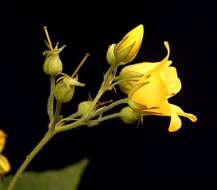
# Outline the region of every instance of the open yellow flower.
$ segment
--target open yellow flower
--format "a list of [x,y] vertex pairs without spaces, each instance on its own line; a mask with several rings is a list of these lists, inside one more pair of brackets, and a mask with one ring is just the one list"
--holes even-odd
[[6,140],[6,135],[1,129],[0,132],[0,175],[3,175],[9,172],[10,170],[10,166],[9,162],[7,158],[1,154],[5,146]]
[[142,24],[139,25],[126,34],[123,38],[119,43],[110,45],[107,52],[107,60],[110,65],[115,64],[125,64],[131,62],[136,56],[141,46],[142,41],[144,32],[144,28]]
[[[181,126],[181,121],[179,115],[189,118],[191,121],[195,122],[197,119],[195,115],[187,113],[177,106],[169,103],[168,99],[176,94],[180,91],[181,87],[181,83],[178,77],[177,72],[175,67],[170,66],[172,62],[169,60],[170,50],[168,42],[163,43],[167,49],[167,55],[162,61],[158,62],[145,62],[127,66],[123,68],[120,74],[120,79],[124,81],[119,84],[121,90],[129,96],[129,105],[136,111],[141,113],[145,115],[151,115],[170,116],[171,118],[169,127],[169,131],[172,132],[177,131]],[[124,80],[128,78],[130,80]]]

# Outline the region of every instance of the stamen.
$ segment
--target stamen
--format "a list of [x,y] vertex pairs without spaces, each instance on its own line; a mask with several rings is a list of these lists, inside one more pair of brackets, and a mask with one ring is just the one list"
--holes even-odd
[[47,28],[47,26],[42,27],[44,28],[45,33],[48,43],[50,47],[50,50],[53,50],[53,48],[49,35]]

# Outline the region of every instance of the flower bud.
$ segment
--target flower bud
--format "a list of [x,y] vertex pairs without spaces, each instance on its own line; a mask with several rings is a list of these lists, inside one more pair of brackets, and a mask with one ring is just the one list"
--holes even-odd
[[113,65],[117,63],[116,58],[114,54],[114,51],[116,44],[113,44],[109,46],[106,57],[107,58],[107,62],[111,65]]
[[134,123],[139,120],[140,116],[140,114],[136,112],[129,107],[127,107],[123,108],[120,112],[120,118],[124,123],[129,124],[130,124]]
[[72,99],[74,95],[75,86],[83,86],[86,84],[83,84],[77,81],[78,80],[73,78],[67,77],[64,76],[56,85],[54,89],[54,95],[57,101],[61,102],[62,103],[66,103],[70,101]]
[[89,110],[92,104],[92,101],[84,101],[80,103],[79,102],[78,109],[78,113],[82,115],[85,115]]
[[141,46],[142,41],[144,32],[144,28],[143,25],[140,25],[138,26],[126,34],[122,40],[116,45],[114,50],[114,54],[118,63],[125,64],[131,62],[136,56]]
[[8,160],[5,156],[1,155],[0,156],[0,175],[3,175],[9,172],[11,168]]
[[66,46],[62,46],[62,47],[58,49],[58,47],[54,47],[56,48],[53,50],[48,50],[43,53],[43,54],[45,57],[44,63],[43,66],[43,71],[47,74],[52,76],[56,76],[60,74],[61,73],[63,69],[63,65],[61,60],[59,56],[59,54],[65,47]]
[[0,132],[0,154],[2,152],[5,146],[6,140],[6,135],[1,129]]

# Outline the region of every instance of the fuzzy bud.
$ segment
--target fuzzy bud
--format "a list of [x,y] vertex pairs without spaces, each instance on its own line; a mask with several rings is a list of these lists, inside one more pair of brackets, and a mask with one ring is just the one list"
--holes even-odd
[[47,74],[52,76],[56,76],[60,74],[61,73],[63,69],[63,65],[61,60],[59,56],[60,52],[66,47],[64,46],[63,46],[60,48],[57,47],[58,45],[52,50],[48,50],[43,53],[43,54],[45,57],[44,63],[43,66],[43,71]]
[[92,104],[92,101],[84,101],[80,103],[79,102],[78,109],[78,113],[82,115],[85,115],[89,110]]
[[66,103],[68,102],[73,98],[74,94],[75,86],[83,86],[86,84],[83,84],[77,81],[78,80],[73,78],[67,77],[63,77],[56,85],[54,89],[54,95],[57,101],[61,102],[62,103]]

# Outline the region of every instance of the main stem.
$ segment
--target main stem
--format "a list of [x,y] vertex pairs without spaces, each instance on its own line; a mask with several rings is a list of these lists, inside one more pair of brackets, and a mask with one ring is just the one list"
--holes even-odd
[[17,181],[21,175],[24,171],[35,156],[44,146],[45,145],[46,145],[49,140],[53,137],[54,133],[53,129],[49,129],[42,139],[41,140],[32,151],[26,158],[25,160],[19,168],[14,176],[10,182],[6,190],[12,190],[14,187]]

